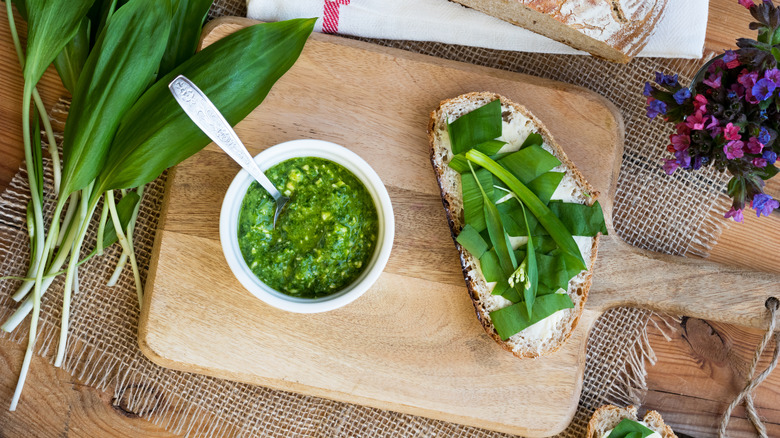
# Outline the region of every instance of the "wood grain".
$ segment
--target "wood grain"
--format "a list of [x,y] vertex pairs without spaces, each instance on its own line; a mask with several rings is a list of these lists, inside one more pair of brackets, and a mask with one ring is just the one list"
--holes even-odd
[[[113,415],[112,410],[91,410],[92,400],[111,400],[107,394],[83,385],[61,372],[59,380],[68,383],[57,389],[52,389],[52,380],[48,377],[55,369],[50,365],[34,359],[32,374],[26,385],[26,392],[37,396],[25,396],[24,401],[16,413],[0,410],[0,430],[3,436],[63,437],[68,436],[175,436],[141,419],[135,419],[132,427],[125,426],[126,417]],[[681,358],[693,357],[685,341],[678,337],[669,343],[659,334],[651,331],[651,342],[658,356],[658,363],[649,369],[650,393],[644,407],[660,410],[676,429],[697,436],[714,436],[714,427],[725,403],[711,399],[708,390],[712,383],[699,388],[695,385],[683,385],[656,391],[668,379],[679,383],[678,374],[687,375],[688,371],[680,370],[680,363],[699,369],[696,360],[682,361]],[[0,188],[5,188],[17,170],[22,158],[21,137],[21,82],[15,70],[16,62],[10,46],[4,7],[0,10],[0,103]],[[778,251],[763,253],[752,250],[751,245],[742,245],[745,240],[757,245],[760,239],[753,230],[756,225],[765,224],[767,233],[778,230],[777,215],[756,221],[748,220],[744,226],[733,226],[724,232],[712,252],[711,259],[747,266],[758,266],[762,269],[778,269],[780,262]],[[735,38],[749,35],[746,25],[750,20],[746,11],[733,0],[710,0],[709,23],[705,47],[715,51],[734,46]],[[5,340],[0,340],[0,353],[8,365],[0,369],[4,391],[0,396],[4,400],[8,400],[21,362],[23,347]],[[41,90],[48,107],[64,92],[55,76],[48,72],[43,80],[50,80],[54,87]],[[766,406],[780,406],[780,397],[768,393],[766,405],[761,407],[761,414],[776,424],[778,420],[770,413],[765,416]],[[81,424],[81,428],[68,427],[64,421],[47,421],[53,414],[66,411],[72,424]],[[737,421],[741,432],[732,436],[755,436],[746,423]],[[755,332],[752,337],[738,340],[751,346],[758,340]],[[101,430],[87,428],[93,421],[106,426]],[[70,400],[67,405],[78,405],[77,409],[65,408],[65,400]],[[45,396],[49,393],[59,398],[56,402]],[[762,394],[766,387],[757,390]],[[776,429],[769,429],[777,436]],[[51,370],[40,372],[38,368]],[[716,381],[719,375],[713,374]]]
[[[564,429],[575,411],[584,357],[584,328],[555,357],[520,362],[489,339],[479,325],[467,294],[430,163],[426,127],[429,112],[442,100],[472,90],[497,89],[551,122],[552,134],[569,147],[571,157],[598,190],[606,194],[612,190],[622,147],[622,126],[614,108],[599,96],[577,87],[531,77],[445,61],[325,35],[314,35],[295,66],[274,88],[262,105],[235,129],[253,154],[284,140],[311,137],[337,142],[356,152],[375,169],[389,190],[397,220],[394,250],[381,279],[365,296],[345,308],[318,315],[296,315],[270,308],[245,291],[230,272],[220,250],[218,222],[222,196],[239,167],[213,145],[176,168],[167,187],[163,223],[157,236],[139,334],[142,350],[158,364],[268,386],[532,436],[548,435]],[[246,19],[216,23],[206,43],[253,22]],[[237,351],[242,355],[219,354],[215,348]],[[186,252],[189,262],[185,265],[174,261]],[[588,313],[581,324],[587,328],[592,322]],[[605,208],[610,209],[609,197],[604,197]]]
[[[428,168],[428,145],[423,126],[436,102],[466,91],[495,89],[526,105],[544,121],[583,173],[601,193],[606,217],[611,218],[611,201],[622,142],[621,126],[610,107],[594,95],[568,85],[435,59],[322,35],[313,36],[295,67],[278,83],[263,105],[236,128],[253,154],[270,145],[299,137],[315,137],[344,144],[371,163],[389,189],[399,223],[393,255],[381,279],[365,299],[338,311],[312,317],[286,314],[257,302],[237,284],[220,254],[218,222],[222,196],[239,167],[213,146],[179,166],[169,180],[162,225],[158,233],[139,335],[142,350],[154,361],[165,366],[521,434],[552,434],[570,418],[578,398],[581,374],[583,335],[601,311],[619,305],[632,305],[756,326],[763,324],[763,304],[780,277],[770,274],[758,274],[705,261],[653,254],[630,247],[613,235],[603,239],[585,319],[565,351],[540,361],[502,362],[507,356],[474,349],[484,334],[457,318],[473,319],[449,234],[441,215],[438,191]],[[546,386],[567,387],[567,401],[556,390],[531,400],[523,390],[511,398],[515,416],[491,402],[500,387],[521,387],[535,392],[540,377]],[[245,19],[215,20],[203,41],[206,45],[253,22]],[[365,330],[384,333],[381,339],[357,337],[346,342],[334,334],[340,331]],[[245,351],[241,357],[213,353],[214,348]],[[221,291],[220,302],[203,309],[215,289]],[[467,407],[453,402],[466,396],[475,401]],[[278,333],[295,326],[295,338]],[[484,356],[497,361],[486,371]],[[239,334],[247,329],[255,335],[250,340]],[[430,345],[447,345],[446,351],[432,350]],[[178,262],[186,255],[191,262],[185,267]],[[311,372],[326,364],[327,373]],[[437,334],[419,339],[420,332]],[[559,370],[577,371],[575,377]],[[381,383],[371,378],[383,374]],[[415,382],[411,390],[402,383]]]
[[[741,390],[746,382],[746,374],[756,346],[763,335],[762,331],[686,317],[680,322],[673,322],[669,328],[660,317],[654,317],[655,324],[650,324],[648,330],[649,340],[659,359],[659,365],[649,368],[648,383],[650,390],[645,399],[644,408],[658,410],[675,431],[698,437],[715,437],[721,416],[726,407]],[[780,371],[776,370],[756,391],[755,404],[766,425],[769,436],[780,436]],[[753,427],[746,418],[744,408],[738,407],[734,412],[728,431],[731,438],[756,436]],[[765,368],[771,355],[771,349],[764,354],[759,365],[759,372]],[[665,339],[664,332],[669,336],[670,340]]]
[[140,417],[119,400],[114,400],[110,394],[84,385],[66,372],[53,366],[39,357],[33,358],[21,403],[15,412],[7,411],[7,403],[12,396],[24,354],[24,346],[5,339],[0,339],[0,366],[3,376],[0,385],[0,433],[1,437],[70,438],[82,437],[87,438],[116,436],[162,438],[178,436],[168,432]]

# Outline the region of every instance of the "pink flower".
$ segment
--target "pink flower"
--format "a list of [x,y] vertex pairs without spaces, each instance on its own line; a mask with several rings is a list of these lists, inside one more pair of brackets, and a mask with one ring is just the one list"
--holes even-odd
[[740,127],[736,126],[735,127],[730,121],[726,126],[724,130],[724,136],[726,140],[740,140],[741,136],[739,135]]
[[704,116],[703,112],[699,111],[692,115],[691,115],[686,118],[686,124],[690,129],[695,130],[703,130],[708,118]]
[[689,135],[691,131],[690,132],[690,128],[683,122],[681,122],[676,125],[676,129],[678,134]]
[[750,7],[754,5],[753,1],[751,0],[738,0],[739,4],[749,9]]
[[708,102],[705,96],[701,94],[697,94],[694,99],[693,103],[694,107],[697,112],[701,109],[703,109],[703,112],[706,113],[706,105]]
[[[760,154],[765,146],[755,137],[751,137],[748,142],[747,145],[747,150],[752,154]],[[764,166],[759,166],[762,167]]]
[[734,209],[733,207],[723,216],[726,218],[733,218],[734,221],[739,222],[743,222],[743,210],[741,209]]
[[670,135],[670,139],[675,151],[683,151],[689,148],[691,141],[690,135],[676,134]]
[[763,158],[754,158],[752,161],[752,163],[755,167],[762,168],[766,167],[767,163],[767,160]]
[[744,152],[743,150],[744,146],[744,142],[738,140],[734,140],[729,142],[725,145],[723,149],[725,154],[728,159],[733,159],[740,158],[744,156]]
[[665,171],[668,175],[672,175],[677,168],[679,167],[679,163],[674,159],[664,159],[665,163],[664,163],[663,167]]
[[703,80],[703,83],[711,87],[712,88],[719,88],[721,87],[721,83],[722,73],[720,72],[716,72],[718,73],[712,74],[708,77],[708,79]]

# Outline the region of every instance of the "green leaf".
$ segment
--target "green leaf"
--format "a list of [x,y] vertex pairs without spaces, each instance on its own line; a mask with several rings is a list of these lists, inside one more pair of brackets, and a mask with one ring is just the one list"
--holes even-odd
[[502,159],[498,160],[498,163],[511,173],[524,184],[527,184],[546,172],[561,164],[561,162],[553,155],[540,146],[534,145],[510,154]]
[[[530,235],[521,210],[521,205],[515,197],[498,204],[497,207],[501,216],[505,229],[510,236],[517,237]],[[534,235],[547,234],[543,227],[538,227],[538,222],[531,214],[528,219],[528,226],[530,226],[530,233]]]
[[[461,176],[464,216],[465,223],[470,225],[480,232],[486,229],[486,225],[483,204],[483,191],[488,194],[489,198],[493,196],[492,175],[487,171],[483,169],[479,169],[472,173],[463,173]],[[475,175],[479,180],[475,179]]]
[[26,21],[28,20],[28,17],[26,4],[25,0],[12,0],[12,4],[15,5],[18,12],[21,17]]
[[457,238],[459,244],[476,258],[480,258],[488,248],[488,245],[477,230],[468,223],[461,231]]
[[171,0],[173,15],[167,47],[160,64],[159,75],[163,76],[195,54],[200,37],[203,24],[213,0]]
[[[118,215],[123,229],[126,229],[128,224],[132,217],[135,207],[140,200],[140,196],[135,191],[130,191],[122,197],[116,205]],[[117,242],[118,238],[113,221],[109,219],[106,223],[103,237],[102,248],[104,249]],[[108,208],[105,204],[102,208]]]
[[502,277],[502,271],[495,249],[491,249],[488,251],[484,252],[482,256],[479,258],[481,271],[484,277],[487,282],[498,282]]
[[640,423],[626,418],[621,421],[612,431],[610,434],[610,438],[647,438],[655,432]]
[[83,18],[95,0],[71,0],[67,1],[53,0],[26,0],[27,21],[28,25],[27,38],[27,56],[24,68],[24,75],[25,83],[31,87],[38,83],[44,72],[66,45],[76,35]]
[[762,180],[768,180],[772,178],[778,173],[778,169],[776,166],[772,165],[767,165],[767,166],[757,171],[757,172],[759,176]]
[[569,281],[574,277],[569,275],[564,258],[561,254],[553,255],[538,254],[537,256],[539,279],[538,279],[540,287],[543,285],[553,291],[560,289],[567,290]]
[[452,152],[456,155],[467,151],[477,145],[497,138],[502,135],[502,128],[501,105],[499,100],[495,100],[460,117],[453,122],[448,124],[448,130]]
[[512,174],[487,156],[478,151],[470,150],[466,155],[467,159],[483,167],[501,179],[529,209],[559,246],[565,251],[569,253],[579,261],[578,265],[583,269],[587,269],[578,247],[571,234],[563,224],[542,201]]
[[553,213],[557,216],[572,235],[581,236],[596,236],[599,232],[604,235],[608,234],[601,207],[597,200],[592,206],[574,203],[566,203],[559,201],[551,201],[548,206]]
[[[503,227],[497,207],[490,199],[476,176],[476,172],[472,169],[471,174],[475,176],[476,181],[483,198],[483,207],[485,220],[491,243],[496,252],[501,268],[505,278],[509,277],[515,269],[517,265],[512,249],[509,243],[509,239]],[[488,174],[488,175],[492,183],[492,175]]]
[[187,76],[209,97],[231,125],[237,124],[262,102],[274,84],[296,61],[317,19],[297,19],[279,22],[257,24],[238,31],[207,47],[176,68],[151,87],[124,116],[110,149],[106,162],[97,179],[98,192],[114,189],[136,187],[154,180],[166,169],[182,161],[208,145],[210,140],[191,120],[177,104],[167,87],[169,82],[180,73]]
[[517,303],[501,309],[491,312],[490,316],[494,326],[501,339],[504,340],[540,321],[558,311],[568,308],[573,308],[573,303],[567,294],[561,294],[555,293],[537,297],[535,301],[532,314],[528,313],[525,303]]
[[33,110],[32,139],[32,144],[31,151],[32,153],[33,169],[35,169],[35,175],[29,175],[30,179],[35,179],[37,183],[37,189],[38,199],[42,200],[43,198],[44,172],[42,158],[42,148],[39,113],[36,105],[32,105]]
[[535,145],[541,146],[543,143],[543,139],[541,135],[537,133],[531,133],[525,140],[519,149],[523,149],[530,146]]
[[90,48],[90,22],[88,18],[83,18],[74,37],[67,44],[54,60],[54,65],[63,84],[68,91],[73,95],[75,94],[78,79],[89,54]]
[[552,196],[559,185],[565,174],[565,172],[546,172],[528,183],[527,186],[543,203],[548,204]]
[[[534,246],[533,238],[531,234],[529,234],[526,249],[526,261],[527,276],[524,288],[524,296],[527,310],[527,314],[532,315],[532,312],[537,290],[539,279],[539,275],[537,267],[537,261]],[[526,228],[529,228],[528,215],[523,205],[522,209]]]
[[[65,197],[74,191],[82,189],[92,182],[101,170],[110,145],[124,114],[130,109],[154,79],[169,31],[170,13],[166,2],[161,3],[156,0],[131,0],[114,14],[89,56],[80,77],[67,119],[63,147],[63,176],[60,196]],[[153,9],[158,12],[149,13]],[[102,192],[94,194],[100,196]]]
[[[506,142],[495,140],[491,140],[473,147],[489,156],[495,156],[497,153]],[[462,152],[461,154],[455,155],[448,164],[449,167],[460,173],[463,173],[469,170],[469,163]]]

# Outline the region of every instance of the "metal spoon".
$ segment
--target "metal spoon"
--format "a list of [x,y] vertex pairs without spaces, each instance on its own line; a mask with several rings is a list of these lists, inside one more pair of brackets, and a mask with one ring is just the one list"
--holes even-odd
[[169,88],[174,97],[184,111],[201,130],[217,145],[222,149],[257,181],[275,200],[276,206],[273,223],[274,229],[278,218],[289,199],[281,194],[257,165],[230,125],[214,105],[201,90],[183,75],[179,75],[169,83]]

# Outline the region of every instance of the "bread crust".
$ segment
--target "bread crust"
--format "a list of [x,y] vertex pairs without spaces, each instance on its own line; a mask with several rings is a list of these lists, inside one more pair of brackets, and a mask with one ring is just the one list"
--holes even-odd
[[[606,405],[597,409],[592,416],[588,424],[586,438],[600,438],[605,432],[614,428],[621,421],[627,418],[634,421],[638,421],[638,409],[634,406],[630,405],[625,408],[621,408],[613,405]],[[649,428],[660,434],[664,438],[678,438],[669,426],[665,424],[660,414],[656,411],[651,410],[647,412],[642,420],[648,424]]]
[[667,0],[470,0],[453,0],[463,5],[480,11],[516,25],[520,26],[601,58],[616,62],[625,63],[641,51],[654,31],[667,6]]
[[453,240],[458,251],[465,282],[478,319],[486,333],[503,348],[519,358],[533,358],[556,352],[570,337],[577,325],[582,314],[592,280],[593,265],[596,261],[599,235],[593,239],[591,251],[590,269],[584,275],[582,285],[578,288],[579,298],[579,305],[575,304],[575,315],[560,339],[538,352],[522,350],[516,351],[506,342],[501,339],[489,318],[489,313],[483,304],[478,291],[477,278],[484,280],[472,257],[457,241],[457,237],[463,227],[459,215],[462,209],[454,206],[456,198],[461,197],[461,193],[452,193],[447,190],[444,178],[447,165],[438,157],[441,151],[437,150],[435,135],[438,123],[442,121],[443,109],[462,101],[475,101],[487,103],[500,99],[502,106],[507,106],[531,120],[535,129],[542,137],[545,143],[552,147],[563,166],[569,170],[579,186],[590,194],[589,206],[598,199],[598,192],[587,182],[574,163],[568,158],[563,150],[555,141],[545,126],[526,108],[498,94],[490,92],[473,92],[442,101],[430,116],[427,130],[431,149],[430,157],[440,190],[442,201]]

